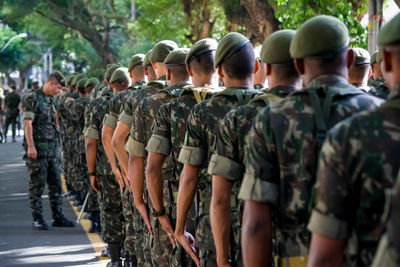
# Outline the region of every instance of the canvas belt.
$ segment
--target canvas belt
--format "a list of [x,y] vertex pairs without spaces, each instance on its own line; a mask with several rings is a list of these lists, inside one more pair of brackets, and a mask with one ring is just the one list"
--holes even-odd
[[294,257],[275,257],[275,266],[278,267],[306,267],[307,265],[308,260],[308,256],[298,256]]

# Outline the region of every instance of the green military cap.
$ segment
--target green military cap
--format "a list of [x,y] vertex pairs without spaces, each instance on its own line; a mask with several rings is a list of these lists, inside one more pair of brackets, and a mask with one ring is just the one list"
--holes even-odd
[[85,77],[83,78],[82,78],[77,82],[76,87],[79,88],[85,88],[85,85],[88,79]]
[[167,65],[185,65],[185,61],[187,56],[189,52],[189,49],[187,48],[178,48],[169,53],[169,54],[165,59],[163,63]]
[[151,58],[152,49],[148,51],[145,55],[143,62],[143,66],[145,66],[145,67],[149,65],[151,65],[150,56]]
[[109,81],[110,81],[110,79],[112,75],[113,72],[120,67],[121,67],[121,64],[112,64],[112,65],[108,67],[105,73],[104,78]]
[[336,17],[324,15],[320,15],[306,21],[297,31],[295,36],[291,43],[290,52],[292,58],[327,58],[336,56],[339,53],[347,49],[349,42],[349,33],[345,24]]
[[76,75],[75,76],[71,83],[71,86],[76,86],[79,80],[86,77],[86,75],[82,73]]
[[119,80],[123,80],[128,79],[129,81],[130,77],[129,74],[128,69],[124,67],[119,67],[121,68],[118,68],[113,72],[109,81],[111,83],[113,83]]
[[381,29],[378,35],[378,44],[379,46],[383,46],[395,43],[399,43],[400,41],[400,14],[397,14],[397,15],[384,25]]
[[170,52],[178,48],[178,46],[174,41],[168,40],[164,40],[159,42],[153,47],[151,54],[151,56],[150,58],[151,62],[163,62]]
[[371,60],[371,59],[370,55],[368,51],[362,48],[353,48],[354,54],[355,54],[355,58],[354,65],[370,64]]
[[251,41],[243,35],[239,33],[235,32],[231,32],[224,36],[219,43],[216,52],[214,65],[215,67],[216,68],[223,63],[223,61],[229,58],[234,54],[240,50],[245,45]]
[[99,84],[101,82],[96,78],[91,78],[87,79],[87,80],[84,86],[85,86],[85,88],[92,85],[95,86]]
[[370,64],[372,65],[376,63],[377,62],[376,58],[377,60],[378,51],[375,51],[372,55],[370,60]]
[[36,85],[34,84],[38,85],[39,83],[39,81],[35,80],[33,82],[32,80],[32,85]]
[[280,30],[273,33],[265,40],[262,46],[261,53],[261,59],[264,63],[269,64],[293,64],[293,60],[291,56],[289,51],[290,49],[290,45],[297,31],[287,29],[289,30]]
[[195,57],[197,57],[205,53],[216,50],[218,46],[218,42],[214,39],[210,38],[206,38],[198,41],[192,46],[185,60],[185,62],[187,65],[189,64],[191,59]]
[[143,65],[143,61],[145,56],[145,54],[137,54],[133,56],[132,57],[129,62],[128,67],[128,72],[129,72],[135,67],[139,65]]
[[66,80],[66,84],[67,86],[71,85],[72,82],[74,78],[77,74],[71,74],[67,76]]
[[55,77],[58,82],[63,86],[65,86],[65,78],[59,71],[55,70],[56,71],[52,71],[54,72],[50,74],[50,75]]

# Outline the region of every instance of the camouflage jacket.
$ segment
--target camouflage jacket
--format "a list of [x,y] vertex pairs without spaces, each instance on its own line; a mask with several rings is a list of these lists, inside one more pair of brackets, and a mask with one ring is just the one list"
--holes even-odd
[[[246,88],[227,88],[222,91],[215,94],[212,98],[195,105],[192,109],[188,117],[187,130],[184,143],[179,156],[179,161],[184,164],[188,164],[200,167],[206,171],[212,154],[214,154],[216,138],[219,126],[224,117],[229,111],[247,103],[256,95],[262,94],[257,90]],[[209,200],[211,196],[211,175],[205,175],[200,178],[198,182],[201,192],[201,201],[205,198]],[[203,212],[207,214],[209,208],[205,207]]]
[[[152,135],[146,148],[147,152],[154,152],[163,154],[168,157],[171,153],[171,160],[174,167],[175,181],[179,181],[180,174],[183,168],[183,164],[178,161],[179,153],[183,145],[186,131],[187,118],[192,107],[196,104],[210,97],[216,89],[211,87],[198,87],[194,88],[187,88],[183,89],[178,98],[175,99],[171,102],[162,105],[155,116]],[[200,99],[195,99],[194,90],[199,92]]]
[[53,144],[53,148],[58,147],[58,132],[56,126],[56,121],[55,116],[56,110],[53,101],[53,97],[45,96],[42,89],[38,89],[31,92],[24,98],[23,107],[24,112],[23,115],[23,119],[31,119],[32,121],[33,138],[35,146],[39,153],[42,148],[40,147],[40,143],[49,143]]
[[129,126],[132,126],[134,114],[134,112],[139,102],[144,98],[157,93],[160,90],[166,87],[166,81],[164,80],[154,80],[156,81],[151,81],[145,86],[141,89],[133,91],[127,98],[124,104],[123,109],[118,119],[124,123]]
[[370,266],[372,262],[383,228],[381,220],[384,209],[385,197],[384,190],[393,186],[400,168],[400,144],[397,137],[400,136],[400,118],[397,114],[400,110],[400,84],[390,95],[386,103],[374,110],[360,113],[336,125],[329,133],[321,151],[316,188],[317,195],[315,207],[308,227],[312,232],[335,239],[349,239],[345,258],[347,266]]
[[91,106],[92,106],[90,117],[90,123],[86,132],[85,137],[98,140],[97,151],[97,166],[96,168],[98,173],[102,175],[113,175],[112,169],[104,150],[101,139],[101,133],[103,125],[103,117],[107,114],[110,100],[114,93],[110,90],[102,92],[104,95],[92,102]]
[[363,93],[348,83],[343,77],[334,75],[322,75],[310,82],[309,87],[295,92],[290,96],[281,101],[272,103],[261,111],[254,120],[249,136],[249,143],[245,149],[245,163],[246,169],[239,195],[241,199],[262,202],[269,202],[276,207],[276,219],[278,243],[276,255],[284,257],[301,256],[307,255],[310,241],[310,233],[305,229],[311,213],[310,203],[312,203],[312,189],[315,183],[317,166],[318,144],[321,133],[317,131],[316,118],[312,104],[314,100],[327,103],[331,101],[329,108],[318,115],[326,115],[326,121],[328,129],[345,118],[357,112],[376,107],[380,104],[381,100]]
[[380,77],[376,79],[370,79],[368,82],[368,86],[372,88],[371,89],[369,93],[372,95],[386,100],[387,99],[389,94],[389,90],[383,77]]
[[84,134],[85,118],[85,114],[86,106],[88,105],[89,101],[88,97],[80,97],[74,101],[71,112],[72,118],[73,121],[77,128],[76,131],[78,135],[78,139],[77,148],[80,154],[85,154]]

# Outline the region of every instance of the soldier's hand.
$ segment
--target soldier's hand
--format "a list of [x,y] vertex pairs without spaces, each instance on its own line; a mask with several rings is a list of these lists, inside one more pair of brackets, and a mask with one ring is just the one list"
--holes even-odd
[[28,152],[27,150],[28,156],[28,157],[33,159],[37,159],[37,151],[35,147],[36,146],[28,146]]
[[101,190],[101,189],[98,177],[97,175],[94,175],[90,176],[90,182],[92,187],[96,192],[100,192]]
[[126,187],[127,187],[130,192],[131,192],[131,189],[129,180],[127,176],[127,175],[123,169],[121,169],[121,171],[122,177]]
[[166,215],[160,216],[158,217],[158,221],[159,221],[163,229],[167,234],[174,249],[176,247],[176,243],[174,229],[173,231],[172,225],[168,216],[168,215],[164,214]]
[[182,233],[175,232],[175,236],[176,240],[180,243],[185,250],[191,257],[197,266],[200,266],[200,262],[199,258],[197,254],[197,251],[195,247],[195,241],[193,237],[190,233],[186,232]]
[[116,168],[112,170],[116,178],[120,188],[120,191],[123,192],[124,184],[124,183],[120,170],[117,168]]
[[134,203],[136,208],[139,212],[143,219],[151,235],[153,235],[152,227],[151,226],[148,212],[146,204],[143,202],[137,202],[135,201]]

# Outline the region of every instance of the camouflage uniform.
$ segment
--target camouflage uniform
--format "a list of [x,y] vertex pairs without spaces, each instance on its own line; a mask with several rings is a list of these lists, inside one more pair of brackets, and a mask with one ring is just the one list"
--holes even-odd
[[310,220],[309,229],[314,233],[336,239],[348,239],[347,250],[345,254],[346,266],[368,266],[372,263],[383,228],[381,220],[384,209],[384,190],[393,186],[400,167],[400,159],[397,155],[400,148],[400,144],[394,136],[400,133],[400,118],[396,115],[399,110],[400,85],[390,94],[388,101],[380,107],[372,111],[363,112],[352,117],[335,126],[329,133],[322,149],[319,165],[318,178],[316,186],[317,193],[316,204]]
[[[145,147],[151,136],[151,129],[155,115],[162,104],[169,102],[178,96],[183,87],[190,85],[186,82],[181,82],[160,91],[156,94],[145,98],[139,103],[135,110],[133,124],[131,129],[129,150],[130,154],[140,157],[147,157]],[[152,240],[152,246],[151,247],[153,264],[157,266],[169,266],[170,262],[170,258],[172,251],[172,246],[167,235],[163,230],[156,217],[150,211],[150,220],[154,234],[151,238]],[[169,157],[163,165],[163,175],[164,179],[171,179],[173,172],[172,165]],[[171,201],[165,198],[166,203]],[[149,205],[151,211],[153,205]],[[147,204],[151,204],[148,200]],[[164,196],[168,196],[165,193]]]
[[7,136],[7,132],[10,125],[11,123],[12,129],[12,136],[13,140],[15,140],[15,136],[17,120],[19,115],[19,111],[18,107],[21,100],[20,96],[15,92],[10,92],[5,96],[4,100],[4,104],[6,108],[5,112],[6,114],[5,118],[6,118],[4,126],[4,131],[5,137]]
[[368,84],[369,87],[371,87],[370,94],[372,95],[386,100],[387,99],[389,94],[389,90],[383,77],[380,77],[376,79],[369,79]]
[[244,146],[249,142],[248,135],[253,120],[259,111],[271,102],[278,101],[287,96],[296,89],[294,87],[286,86],[278,86],[268,90],[268,94],[261,95],[254,98],[246,105],[240,107],[227,113],[219,128],[216,141],[216,148],[214,153],[211,158],[208,170],[209,175],[219,175],[229,180],[234,183],[232,188],[231,197],[231,211],[233,239],[231,242],[231,260],[238,266],[242,266],[240,233],[241,235],[241,219],[242,203],[239,202],[238,197],[239,188],[242,181],[245,168],[244,161]]
[[[254,96],[262,92],[245,88],[226,88],[225,90],[216,94],[210,99],[194,106],[189,115],[187,125],[187,131],[185,141],[179,156],[179,161],[184,164],[188,164],[200,167],[200,171],[205,173],[209,163],[211,156],[214,152],[215,146],[216,134],[220,123],[226,114],[229,111],[247,103]],[[209,210],[211,199],[211,176],[206,174],[199,176],[198,185],[200,205],[199,210],[199,219],[196,234],[196,239],[199,249],[199,254],[201,266],[216,266],[216,256],[213,238],[211,230]]]
[[319,116],[324,114],[316,109],[314,113],[313,104],[319,104],[323,99],[324,104],[325,120],[328,129],[343,119],[362,110],[373,108],[380,104],[379,100],[361,92],[348,84],[345,78],[335,75],[321,75],[310,82],[309,87],[295,92],[290,96],[279,102],[273,103],[262,110],[256,117],[249,135],[250,142],[245,148],[245,161],[246,169],[239,195],[239,199],[272,203],[276,208],[276,227],[275,231],[277,245],[273,253],[279,257],[290,257],[307,256],[310,242],[311,234],[305,229],[310,216],[312,200],[312,193],[316,175],[318,148],[318,144],[324,137],[325,132],[316,128],[320,126]]
[[[179,154],[183,144],[186,130],[187,118],[192,107],[197,103],[199,103],[212,95],[212,91],[216,88],[206,87],[198,87],[194,88],[186,88],[181,91],[179,97],[168,103],[162,105],[155,116],[152,135],[146,148],[147,152],[153,152],[162,154],[166,156],[171,155],[171,161],[174,172],[170,179],[165,181],[163,187],[167,192],[166,196],[169,196],[168,211],[172,225],[175,225],[176,219],[176,207],[180,173],[183,171],[183,164],[178,161]],[[194,235],[196,229],[195,224],[196,216],[194,207],[192,207],[190,216],[186,223],[186,231]],[[181,254],[181,258],[173,257],[171,263],[175,266],[183,265],[185,261],[190,260],[183,257],[182,250],[178,243],[179,248],[174,253]],[[200,175],[206,175],[203,171]]]
[[[132,196],[129,197],[132,203],[133,213],[134,239],[136,257],[139,265],[151,265],[151,253],[150,242],[149,238],[150,234],[140,214],[134,206]],[[127,98],[124,102],[123,109],[120,114],[118,119],[129,126],[131,126],[133,121],[133,117],[136,107],[142,99],[148,96],[155,94],[166,86],[165,76],[159,78],[159,80],[151,81],[145,86],[141,89],[133,91]],[[128,140],[129,143],[129,137]]]
[[32,134],[37,154],[37,159],[27,158],[26,163],[30,177],[29,184],[29,196],[30,206],[32,210],[32,215],[35,220],[42,215],[42,205],[41,196],[43,192],[46,181],[48,185],[48,194],[53,218],[59,213],[61,213],[61,183],[60,178],[58,132],[56,128],[55,115],[56,112],[52,97],[45,96],[42,89],[38,89],[28,94],[24,100],[23,105],[24,112],[23,119],[32,119]]
[[[133,224],[133,214],[132,197],[129,188],[125,187],[123,192],[121,193],[122,209],[125,223],[124,224],[124,248],[128,251],[130,255],[135,255],[134,229]],[[104,124],[114,129],[116,128],[119,114],[120,114],[124,103],[131,92],[135,90],[140,89],[141,83],[137,83],[123,91],[119,92],[110,100],[109,105],[109,109],[108,114],[105,115],[104,120]]]
[[103,96],[92,102],[92,111],[90,117],[90,125],[86,131],[85,137],[98,140],[97,151],[97,160],[96,165],[97,173],[101,187],[100,198],[101,203],[100,207],[101,211],[101,218],[103,238],[106,243],[122,243],[123,239],[123,224],[124,222],[122,213],[121,196],[118,182],[113,174],[112,170],[105,153],[101,140],[101,130],[103,126],[103,119],[108,111],[109,102],[113,94],[111,90],[103,90]]

